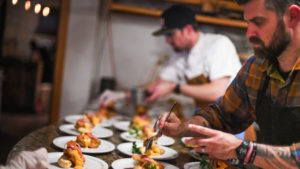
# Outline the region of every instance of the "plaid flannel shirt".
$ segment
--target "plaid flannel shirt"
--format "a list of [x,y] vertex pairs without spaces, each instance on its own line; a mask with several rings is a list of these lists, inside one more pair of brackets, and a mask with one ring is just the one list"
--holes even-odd
[[[252,56],[245,63],[234,80],[228,88],[224,96],[215,103],[205,108],[196,110],[196,115],[202,116],[208,120],[212,128],[236,134],[241,132],[248,128],[256,118],[255,110],[256,108],[256,102],[259,89],[260,91],[267,76],[270,76],[269,88],[267,89],[266,94],[270,96],[275,101],[287,107],[300,107],[300,59],[298,59],[291,72],[297,71],[294,79],[290,76],[285,81],[280,75],[276,65],[270,64],[268,60]],[[300,152],[300,146],[296,146],[295,152]],[[287,86],[290,86],[288,91]]]

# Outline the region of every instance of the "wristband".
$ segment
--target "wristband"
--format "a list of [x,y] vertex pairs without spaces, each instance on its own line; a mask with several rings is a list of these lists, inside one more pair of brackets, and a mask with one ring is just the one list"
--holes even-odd
[[245,159],[250,146],[250,142],[245,140],[240,144],[241,145],[237,147],[236,152],[237,158],[238,158],[240,163],[244,163],[244,161]]
[[175,88],[174,89],[174,93],[179,94],[180,94],[180,84],[176,84]]
[[253,142],[253,152],[252,153],[249,161],[248,164],[253,164],[255,158],[257,153],[257,143],[255,142]]

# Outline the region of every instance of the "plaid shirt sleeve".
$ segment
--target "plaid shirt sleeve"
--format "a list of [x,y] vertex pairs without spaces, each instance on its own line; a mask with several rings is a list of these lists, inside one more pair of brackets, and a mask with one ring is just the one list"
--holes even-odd
[[[203,117],[208,120],[212,128],[235,134],[243,131],[251,125],[254,120],[254,114],[253,107],[249,100],[248,90],[249,86],[246,88],[245,82],[249,76],[249,71],[255,71],[255,68],[257,68],[254,63],[255,60],[253,56],[244,64],[240,71],[231,84],[228,88],[224,96],[218,100],[218,101],[206,108],[202,108],[195,112],[195,115],[199,115]],[[256,86],[252,88],[257,88]]]

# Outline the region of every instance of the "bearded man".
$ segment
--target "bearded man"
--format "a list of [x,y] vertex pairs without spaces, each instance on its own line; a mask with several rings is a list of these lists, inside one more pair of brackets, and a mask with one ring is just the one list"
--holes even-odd
[[[300,162],[300,56],[300,0],[236,0],[244,5],[244,18],[248,23],[247,36],[253,45],[255,53],[243,66],[238,74],[227,90],[223,98],[214,104],[197,112],[193,118],[183,123],[173,114],[166,120],[167,112],[159,117],[159,127],[164,129],[164,134],[171,136],[198,136],[185,142],[188,144],[196,146],[195,150],[199,152],[206,153],[213,157],[230,161],[241,167],[251,164],[263,168],[300,168]],[[238,139],[231,134],[240,132],[244,130],[255,121],[259,124],[261,132],[257,142],[252,142]]]

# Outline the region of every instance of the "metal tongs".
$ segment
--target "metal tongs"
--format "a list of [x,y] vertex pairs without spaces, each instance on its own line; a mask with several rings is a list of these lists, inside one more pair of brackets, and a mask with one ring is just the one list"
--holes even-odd
[[[146,142],[146,146],[145,153],[150,149],[151,149],[153,141],[154,140],[155,140],[162,135],[163,128],[160,128],[157,133],[156,135],[150,137]],[[176,104],[176,101],[171,108],[166,118],[164,123],[167,122],[168,119],[172,111]],[[155,123],[155,127],[157,127],[158,123],[157,125],[158,119]]]

